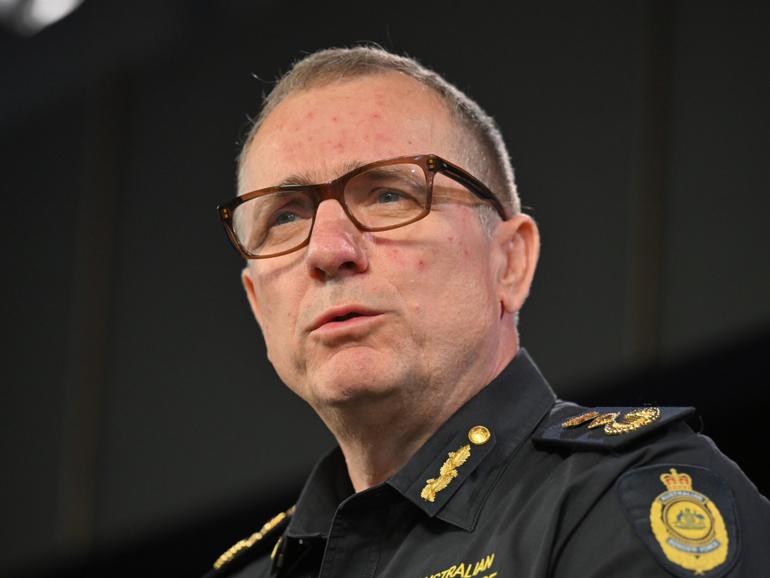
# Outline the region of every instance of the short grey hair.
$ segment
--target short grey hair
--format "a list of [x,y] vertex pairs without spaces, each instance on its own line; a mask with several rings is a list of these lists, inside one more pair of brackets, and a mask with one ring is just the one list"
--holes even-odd
[[377,46],[356,46],[349,48],[333,48],[317,51],[295,62],[291,69],[280,78],[272,90],[264,97],[262,109],[250,127],[238,157],[237,168],[239,180],[247,151],[265,119],[283,100],[293,93],[324,86],[340,81],[389,72],[399,72],[411,77],[434,91],[441,99],[475,146],[461,146],[457,149],[462,152],[467,167],[495,193],[511,215],[519,214],[521,207],[516,188],[513,169],[508,151],[496,122],[472,99],[433,70],[428,69],[412,58],[391,53]]

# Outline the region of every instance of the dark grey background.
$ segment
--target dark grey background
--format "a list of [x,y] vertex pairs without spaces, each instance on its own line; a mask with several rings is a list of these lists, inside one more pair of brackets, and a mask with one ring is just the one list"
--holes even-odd
[[315,457],[333,442],[310,410],[277,382],[239,286],[240,259],[227,245],[213,208],[234,194],[233,170],[238,138],[271,80],[297,56],[320,47],[369,41],[418,57],[466,90],[499,120],[513,155],[523,200],[543,229],[542,262],[520,326],[524,343],[560,395],[588,403],[676,403],[700,406],[707,431],[767,492],[770,484],[764,457],[748,449],[763,433],[770,335],[768,79],[770,18],[767,2],[499,2],[324,3],[299,1],[88,1],[77,12],[31,39],[0,30],[0,175],[4,256],[3,345],[0,416],[0,575],[192,575],[203,572],[218,552],[290,503]]

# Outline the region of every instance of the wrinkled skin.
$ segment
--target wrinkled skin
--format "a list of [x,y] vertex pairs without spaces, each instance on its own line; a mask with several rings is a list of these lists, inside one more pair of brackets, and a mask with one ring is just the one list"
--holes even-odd
[[[249,262],[242,275],[247,297],[265,338],[270,360],[283,381],[318,412],[343,446],[349,465],[366,458],[354,457],[353,444],[365,453],[376,447],[383,464],[368,464],[362,484],[351,471],[354,485],[365,487],[391,472],[449,416],[497,374],[515,354],[519,345],[513,320],[528,292],[537,258],[537,228],[525,214],[498,224],[491,236],[481,224],[476,210],[468,203],[438,202],[426,218],[403,228],[375,233],[361,232],[351,223],[336,200],[321,203],[309,246],[285,256]],[[366,163],[403,155],[434,153],[459,164],[458,130],[438,97],[416,81],[396,72],[329,84],[288,96],[266,119],[247,152],[241,175],[241,193],[278,184],[297,177],[316,182],[327,182],[343,174],[354,163]],[[344,323],[313,328],[320,316],[339,307],[366,311],[370,315]],[[458,184],[439,176],[435,185],[464,191]],[[392,453],[383,446],[393,442]]]

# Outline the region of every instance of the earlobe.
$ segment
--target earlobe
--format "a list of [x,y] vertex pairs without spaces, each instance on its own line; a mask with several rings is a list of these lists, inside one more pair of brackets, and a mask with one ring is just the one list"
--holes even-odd
[[528,294],[534,275],[539,255],[539,233],[535,221],[527,215],[519,214],[510,219],[499,224],[495,232],[496,249],[500,255],[500,266],[497,279],[500,303],[505,312],[515,314],[520,310]]
[[261,327],[259,304],[255,292],[254,282],[252,278],[252,273],[249,267],[245,266],[241,273],[241,279],[250,307],[255,318]]

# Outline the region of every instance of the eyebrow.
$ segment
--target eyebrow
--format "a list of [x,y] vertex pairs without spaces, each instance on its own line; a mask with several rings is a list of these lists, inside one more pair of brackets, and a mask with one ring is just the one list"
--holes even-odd
[[[292,185],[302,185],[306,186],[316,184],[323,182],[316,172],[298,172],[285,177],[279,184],[279,186]],[[338,177],[348,173],[367,164],[361,161],[349,160],[339,165],[334,173]]]

